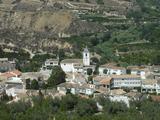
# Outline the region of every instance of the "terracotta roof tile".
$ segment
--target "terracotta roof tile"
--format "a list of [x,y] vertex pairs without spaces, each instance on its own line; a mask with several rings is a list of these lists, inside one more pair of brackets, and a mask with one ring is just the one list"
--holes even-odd
[[17,75],[18,76],[20,76],[22,73],[18,70],[12,70],[14,71],[9,71]]
[[12,71],[6,72],[1,74],[1,76],[7,77],[7,78],[19,76],[21,75],[21,72],[17,70]]

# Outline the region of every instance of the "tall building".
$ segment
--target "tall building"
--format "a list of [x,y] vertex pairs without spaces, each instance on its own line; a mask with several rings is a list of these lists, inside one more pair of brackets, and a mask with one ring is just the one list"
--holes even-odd
[[85,66],[89,66],[90,64],[90,54],[88,48],[86,47],[83,52],[83,65]]

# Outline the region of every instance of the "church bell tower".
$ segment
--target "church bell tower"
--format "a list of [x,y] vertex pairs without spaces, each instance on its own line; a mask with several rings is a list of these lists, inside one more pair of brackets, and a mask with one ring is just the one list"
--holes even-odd
[[85,66],[89,66],[90,64],[90,54],[88,48],[86,47],[83,52],[83,65]]

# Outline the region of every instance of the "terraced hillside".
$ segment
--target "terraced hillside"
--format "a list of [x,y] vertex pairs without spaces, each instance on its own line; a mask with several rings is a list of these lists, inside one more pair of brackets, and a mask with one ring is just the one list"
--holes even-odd
[[[159,50],[157,46],[160,40],[159,39],[160,21],[159,23],[160,11],[160,4],[159,0],[0,0],[0,39],[1,47],[5,48],[7,46],[12,50],[11,45],[17,48],[21,48],[28,49],[32,53],[42,52],[57,53],[59,48],[63,49],[67,52],[72,53],[73,57],[80,56],[79,50],[85,46],[89,46],[90,50],[99,54],[102,58],[101,62],[110,61],[121,61],[122,63],[133,64],[137,63],[142,64],[155,63],[152,61],[157,61],[158,57]],[[146,46],[146,48],[142,49],[144,47],[137,47],[139,46]],[[140,58],[141,54],[145,56]],[[147,52],[145,51],[150,48]]]

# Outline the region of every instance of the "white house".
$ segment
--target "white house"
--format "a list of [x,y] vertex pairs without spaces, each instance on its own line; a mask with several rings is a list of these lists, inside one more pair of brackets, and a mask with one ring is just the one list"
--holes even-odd
[[25,88],[24,90],[25,87],[21,78],[13,77],[11,78],[5,82],[5,86],[6,94],[10,96],[10,95],[14,97],[16,97],[18,94],[25,93]]
[[57,59],[47,59],[44,64],[46,66],[58,66],[59,60]]
[[125,87],[130,88],[134,88],[141,87],[141,77],[136,75],[112,75],[114,76],[110,76],[112,77],[111,82],[110,84],[111,88],[127,88]]
[[141,92],[144,93],[153,93],[160,94],[160,81],[158,80],[152,79],[150,80],[144,80],[142,81]]
[[111,75],[115,74],[116,75],[121,75],[126,74],[126,69],[124,67],[120,67],[113,63],[108,63],[110,64],[101,65],[99,68],[99,75]]
[[131,75],[140,75],[142,79],[146,79],[146,77],[150,74],[149,69],[143,66],[128,66],[127,70],[128,69],[129,70]]
[[81,73],[83,72],[83,64],[75,64],[73,65],[74,71],[72,72]]

